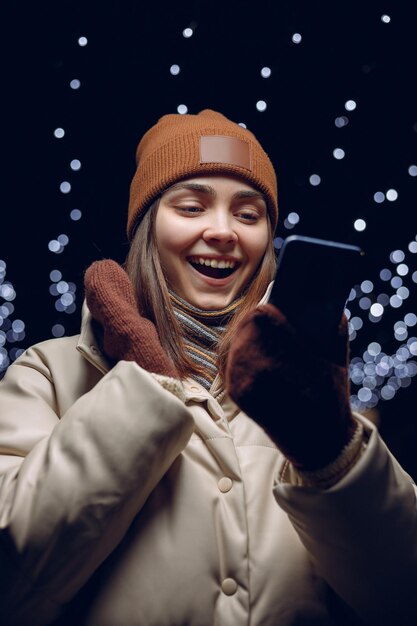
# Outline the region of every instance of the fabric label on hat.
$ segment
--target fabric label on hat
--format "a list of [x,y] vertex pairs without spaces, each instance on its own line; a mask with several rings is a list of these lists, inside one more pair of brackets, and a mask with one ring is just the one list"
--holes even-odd
[[200,137],[200,163],[220,163],[238,166],[246,169],[251,170],[250,148],[248,142],[235,137],[214,135]]

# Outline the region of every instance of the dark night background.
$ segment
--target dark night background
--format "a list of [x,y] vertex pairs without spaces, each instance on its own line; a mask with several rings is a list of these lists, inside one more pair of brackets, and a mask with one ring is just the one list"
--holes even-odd
[[[410,270],[403,280],[410,293],[400,308],[387,307],[380,322],[372,323],[354,300],[351,304],[352,315],[361,315],[365,324],[351,343],[351,355],[361,357],[370,342],[378,342],[388,356],[405,343],[394,337],[393,325],[407,313],[417,312],[416,257],[407,247],[417,236],[416,213],[417,177],[409,174],[409,167],[417,164],[416,11],[411,2],[312,2],[307,0],[239,2],[227,0],[141,3],[137,1],[69,2],[2,3],[0,9],[2,111],[1,116],[0,257],[7,265],[3,281],[15,289],[14,310],[3,320],[3,367],[23,348],[52,336],[52,326],[62,324],[67,335],[79,332],[83,272],[92,260],[109,256],[123,262],[127,249],[125,225],[129,186],[134,170],[135,147],[143,132],[163,114],[176,112],[179,104],[186,104],[189,114],[205,108],[215,108],[237,122],[244,122],[259,138],[276,166],[279,186],[280,218],[279,237],[297,233],[358,244],[367,252],[362,278],[374,282],[373,299],[382,292],[396,293],[378,277],[382,268],[396,269],[389,256],[393,250],[403,250]],[[416,412],[417,378],[410,378],[391,400],[380,399],[375,409],[384,436],[405,467],[417,478],[417,421]],[[57,295],[50,294],[50,272],[55,269],[76,286],[75,312],[56,311]],[[47,245],[63,233],[70,239],[60,255],[49,250]],[[393,201],[374,202],[374,193],[395,189],[399,198]],[[292,211],[299,214],[300,222],[290,231],[283,222]],[[10,324],[16,319],[24,321],[24,332],[13,336]],[[367,228],[359,233],[352,224],[359,218],[366,220]],[[334,148],[343,148],[346,156],[339,161],[332,156]],[[73,159],[81,160],[81,170],[73,171],[69,165]],[[59,191],[63,180],[72,184],[69,194]],[[82,211],[82,218],[74,222],[69,214],[75,209]],[[337,128],[334,119],[345,116],[349,123]],[[313,173],[322,177],[317,187],[308,181]],[[356,109],[348,112],[344,106],[348,100],[356,101]],[[255,108],[259,99],[268,103],[265,112]],[[181,32],[187,27],[193,28],[193,37],[185,38]],[[260,68],[271,67],[271,76],[263,79]],[[66,136],[56,139],[54,129],[63,127]],[[175,77],[170,72],[173,63],[182,69]],[[408,339],[417,334],[417,326],[408,328]],[[81,81],[79,90],[69,86],[73,79]],[[301,33],[301,43],[293,43],[293,33]],[[89,41],[85,47],[77,43],[82,35]]]

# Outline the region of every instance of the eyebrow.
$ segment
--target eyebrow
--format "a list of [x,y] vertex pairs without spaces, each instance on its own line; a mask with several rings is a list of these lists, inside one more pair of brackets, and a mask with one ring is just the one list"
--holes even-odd
[[[214,188],[209,185],[205,185],[197,183],[178,182],[180,183],[175,184],[168,189],[167,188],[167,192],[175,191],[183,189],[203,193],[212,197],[216,197],[216,192]],[[255,190],[241,190],[233,194],[232,199],[243,199],[248,198],[261,199],[266,203],[265,197],[262,193]]]

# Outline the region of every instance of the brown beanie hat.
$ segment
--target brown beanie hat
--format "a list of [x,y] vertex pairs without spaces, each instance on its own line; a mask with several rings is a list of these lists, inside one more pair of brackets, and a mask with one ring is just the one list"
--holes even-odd
[[144,213],[156,197],[173,184],[181,179],[199,175],[216,174],[230,174],[238,176],[260,190],[266,197],[272,228],[275,229],[278,215],[276,176],[272,163],[254,135],[249,131],[217,112],[207,109],[195,115],[168,114],[160,118],[158,122],[145,133],[138,146],[136,154],[137,169],[131,184],[128,216],[127,233],[130,240],[133,236],[134,230]]

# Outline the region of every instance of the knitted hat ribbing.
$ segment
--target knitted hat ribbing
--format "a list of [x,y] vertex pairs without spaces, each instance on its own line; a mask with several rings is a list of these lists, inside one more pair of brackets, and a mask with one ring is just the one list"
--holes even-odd
[[260,190],[265,195],[273,231],[276,226],[278,213],[276,176],[272,163],[256,138],[251,132],[228,119],[220,113],[207,109],[196,115],[167,114],[145,133],[138,146],[136,154],[137,169],[131,184],[128,214],[127,233],[130,240],[139,220],[155,198],[171,185],[182,179],[194,176],[212,174],[226,174],[238,176]]

